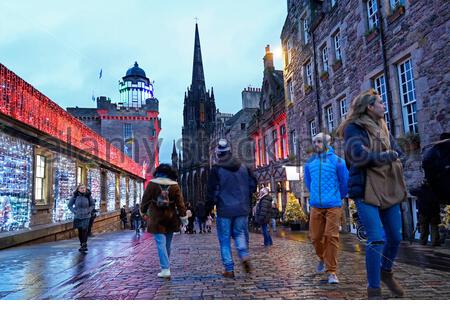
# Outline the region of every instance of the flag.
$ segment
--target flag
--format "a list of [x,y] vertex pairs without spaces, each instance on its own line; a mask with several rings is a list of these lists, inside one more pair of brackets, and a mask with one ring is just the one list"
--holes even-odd
[[99,75],[99,79],[103,78],[102,77],[102,70],[101,68]]

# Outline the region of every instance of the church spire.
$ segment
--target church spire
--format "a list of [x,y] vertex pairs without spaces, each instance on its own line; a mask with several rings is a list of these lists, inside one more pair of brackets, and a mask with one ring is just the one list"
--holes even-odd
[[192,79],[191,90],[196,91],[202,92],[206,92],[205,80],[204,75],[203,65],[201,51],[200,40],[198,28],[198,24],[196,22],[195,35],[194,55],[193,64],[193,68]]

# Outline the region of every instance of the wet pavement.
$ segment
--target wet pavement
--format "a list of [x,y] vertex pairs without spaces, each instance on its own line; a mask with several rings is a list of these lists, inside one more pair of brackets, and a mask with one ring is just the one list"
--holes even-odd
[[[23,299],[233,299],[364,299],[366,295],[366,284],[364,244],[358,241],[354,235],[342,235],[338,275],[341,283],[337,285],[327,285],[325,276],[314,273],[317,261],[305,232],[295,233],[279,228],[278,236],[274,238],[274,246],[270,248],[262,247],[262,235],[251,233],[251,255],[254,271],[250,277],[244,274],[240,265],[236,263],[236,279],[225,279],[221,276],[222,268],[216,234],[175,235],[172,250],[171,264],[172,277],[171,281],[158,279],[156,275],[160,270],[155,244],[151,235],[145,232],[139,239],[130,230],[98,235],[89,240],[89,251],[86,255],[78,252],[78,240],[69,240],[0,250],[0,299],[12,300]],[[406,289],[405,299],[450,299],[450,250],[442,248],[435,249],[405,242],[401,248],[395,268],[396,276]],[[390,298],[388,290],[383,287],[383,297]]]

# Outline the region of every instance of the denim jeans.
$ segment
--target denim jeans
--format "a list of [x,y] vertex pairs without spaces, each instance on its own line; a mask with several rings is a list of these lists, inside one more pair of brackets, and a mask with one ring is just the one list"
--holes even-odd
[[276,231],[276,219],[272,218],[271,218],[270,222],[272,230],[275,234]]
[[366,265],[368,284],[369,288],[380,288],[381,269],[391,271],[393,264],[396,257],[401,239],[401,232],[402,226],[400,208],[399,204],[393,206],[387,209],[382,210],[375,206],[366,203],[361,199],[355,199],[355,203],[362,223],[365,228],[368,237],[366,249]]
[[235,239],[234,240],[236,249],[241,260],[247,259],[249,254],[248,251],[245,234],[247,229],[248,216],[239,216],[237,217],[227,218],[221,217],[217,217],[217,233],[220,246],[222,262],[226,271],[234,271],[234,264],[232,256],[231,247],[231,238]]
[[164,234],[154,234],[154,238],[156,242],[157,246],[158,254],[159,256],[161,269],[168,269],[170,268],[170,264],[169,260],[170,256],[171,244],[173,236],[173,233],[168,233]]
[[262,232],[264,239],[264,246],[271,246],[273,243],[272,239],[269,232],[269,225],[267,224],[262,224],[261,227]]
[[140,230],[141,222],[141,220],[133,220],[133,227],[135,228],[136,234],[139,234]]

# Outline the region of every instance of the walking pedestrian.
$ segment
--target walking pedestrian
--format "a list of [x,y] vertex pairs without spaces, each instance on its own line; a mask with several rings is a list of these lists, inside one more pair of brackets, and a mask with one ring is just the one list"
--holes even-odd
[[193,234],[196,232],[195,229],[196,212],[192,209],[192,206],[190,202],[187,202],[186,205],[186,209],[191,211],[191,215],[188,219],[188,224],[186,228],[186,232],[189,234]]
[[276,233],[276,223],[279,216],[279,213],[276,202],[272,202],[272,216],[270,222],[271,227],[274,234]]
[[131,213],[135,231],[136,232],[136,236],[140,237],[140,230],[142,221],[142,217],[140,213],[140,205],[136,203]]
[[273,214],[272,203],[272,197],[269,193],[269,189],[265,187],[260,190],[258,200],[256,205],[255,220],[261,227],[262,232],[264,240],[264,247],[272,246],[273,242],[269,230],[269,223],[271,219]]
[[385,107],[379,94],[375,90],[371,89],[360,94],[353,101],[348,116],[341,124],[338,130],[339,135],[345,139],[345,155],[349,165],[349,197],[353,199],[356,205],[360,219],[367,233],[366,262],[368,285],[367,293],[369,299],[381,299],[381,280],[395,296],[404,296],[404,290],[394,278],[392,269],[398,250],[401,239],[402,220],[401,219],[400,204],[406,197],[406,189],[404,180],[402,163],[399,158],[401,152],[394,139],[390,134],[384,119]]
[[195,210],[199,228],[199,234],[206,233],[206,227],[205,223],[206,223],[207,214],[205,209],[205,205],[203,201],[198,201],[196,208],[196,210]]
[[157,247],[160,263],[161,271],[157,276],[161,278],[170,278],[171,274],[170,269],[170,264],[171,244],[174,233],[180,231],[180,223],[187,225],[188,220],[187,213],[182,194],[179,186],[177,182],[177,174],[169,164],[160,164],[156,169],[154,173],[154,178],[148,184],[143,196],[141,203],[141,213],[148,216],[148,232],[153,234]]
[[125,205],[121,208],[120,217],[119,215],[121,222],[121,227],[122,225],[123,229],[126,229],[127,227],[127,213]]
[[206,220],[206,230],[209,234],[210,232],[211,234],[212,230],[213,219],[211,215],[208,215],[207,219]]
[[337,257],[339,246],[339,230],[342,213],[342,201],[347,195],[348,171],[344,160],[336,155],[332,147],[330,146],[331,138],[328,134],[320,133],[313,137],[313,142],[315,154],[308,160],[305,166],[305,183],[310,195],[310,204],[311,208],[309,230],[311,241],[314,247],[319,260],[316,271],[320,273],[326,272],[328,276],[328,283],[333,284],[340,283],[336,274],[338,265]]
[[207,192],[206,210],[210,213],[215,204],[217,211],[217,218],[216,222],[217,232],[221,253],[222,262],[225,270],[223,276],[229,278],[234,278],[234,264],[231,251],[231,238],[233,238],[240,259],[246,273],[251,273],[251,266],[249,260],[249,253],[245,233],[248,227],[247,222],[251,207],[250,201],[252,193],[256,191],[256,180],[249,169],[232,156],[231,148],[229,142],[225,139],[220,139],[215,151],[217,159],[217,163],[212,167],[208,181]]
[[91,214],[95,207],[94,201],[92,198],[90,190],[86,188],[85,184],[79,184],[70,200],[69,199],[68,207],[70,211],[74,214],[74,220],[73,225],[77,230],[80,243],[79,251],[85,253],[88,251],[87,245],[88,235],[89,222],[91,217]]

